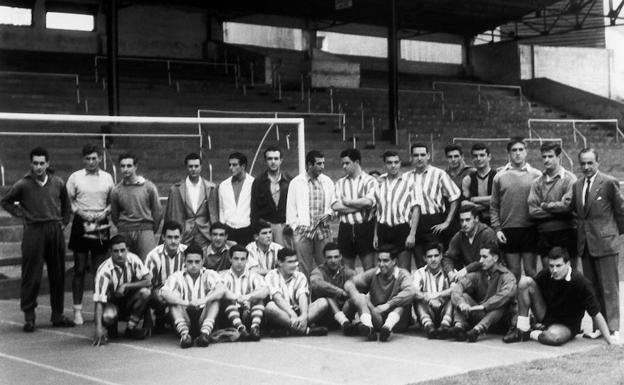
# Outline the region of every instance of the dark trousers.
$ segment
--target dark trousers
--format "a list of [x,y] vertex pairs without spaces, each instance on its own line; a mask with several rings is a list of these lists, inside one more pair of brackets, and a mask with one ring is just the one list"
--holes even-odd
[[606,320],[610,331],[619,331],[620,322],[619,293],[618,255],[607,256],[603,257],[594,257],[589,254],[586,246],[582,258],[583,274],[591,283],[601,308],[601,312]]
[[37,297],[39,292],[42,276],[44,261],[47,267],[50,290],[50,298],[53,320],[62,315],[64,304],[65,247],[63,231],[59,222],[47,222],[35,224],[28,224],[24,225],[23,239],[21,247],[22,255],[21,298],[21,309],[26,313],[32,313],[37,306]]

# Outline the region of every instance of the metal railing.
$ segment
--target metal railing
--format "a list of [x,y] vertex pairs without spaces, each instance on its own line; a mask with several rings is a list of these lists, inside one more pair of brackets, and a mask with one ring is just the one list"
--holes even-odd
[[1,186],[4,187],[5,185],[5,169],[3,164],[0,160],[0,172]]
[[571,123],[573,130],[573,137],[575,144],[577,141],[577,134],[583,139],[584,143],[584,147],[587,147],[587,140],[585,136],[580,132],[576,126],[577,123],[585,123],[589,124],[594,123],[611,123],[615,124],[615,138],[618,143],[620,135],[624,140],[624,133],[619,127],[619,121],[616,119],[546,119],[530,118],[527,122],[529,129],[530,134],[531,124],[536,122],[543,123]]
[[76,92],[76,103],[80,105],[81,99],[79,74],[61,73],[54,73],[32,72],[10,71],[0,71],[0,75],[15,76],[38,77],[68,78],[74,79],[75,88]]
[[442,81],[432,81],[432,87],[435,91],[438,85],[454,86],[467,87],[476,87],[478,94],[478,103],[481,104],[481,99],[482,97],[481,92],[482,88],[512,89],[518,91],[520,105],[523,105],[524,96],[523,95],[521,86],[481,83],[454,82]]
[[[165,64],[168,83],[171,87],[173,83],[173,77],[171,68],[171,64],[187,64],[203,66],[224,67],[224,73],[228,75],[230,66],[234,71],[235,79],[236,83],[240,74],[240,70],[238,64],[234,63],[228,63],[226,58],[226,62],[213,62],[194,60],[170,59],[147,58],[135,57],[119,57],[118,60],[121,61],[149,62]],[[94,79],[97,84],[99,81],[99,67],[98,62],[106,60],[107,56],[97,55],[94,58]]]
[[551,141],[556,141],[560,143],[561,147],[561,151],[563,155],[569,163],[570,167],[570,170],[573,170],[574,166],[573,158],[570,156],[568,152],[564,149],[563,144],[563,139],[559,138],[542,138],[542,137],[535,129],[530,127],[529,130],[529,140],[532,140],[533,138],[532,134],[534,134],[536,138],[540,143],[540,146],[545,140],[546,142]]

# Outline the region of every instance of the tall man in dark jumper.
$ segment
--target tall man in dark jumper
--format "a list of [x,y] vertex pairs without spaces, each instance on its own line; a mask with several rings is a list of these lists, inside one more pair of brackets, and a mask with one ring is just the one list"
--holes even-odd
[[12,186],[10,190],[1,200],[1,206],[13,216],[24,218],[24,228],[21,248],[22,256],[22,267],[20,305],[25,317],[24,332],[31,332],[35,331],[35,311],[42,276],[44,261],[47,267],[50,290],[50,299],[52,311],[51,320],[54,327],[73,327],[75,323],[63,315],[64,303],[65,243],[63,232],[64,227],[68,224],[71,212],[70,203],[64,181],[49,172],[49,155],[46,149],[38,147],[30,152],[30,172]]

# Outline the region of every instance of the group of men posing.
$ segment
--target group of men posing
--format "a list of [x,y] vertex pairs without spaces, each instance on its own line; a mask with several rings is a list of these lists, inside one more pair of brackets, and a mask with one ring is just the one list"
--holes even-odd
[[[66,183],[50,173],[48,151],[38,147],[30,153],[31,171],[2,198],[2,206],[13,215],[24,217],[21,307],[25,315],[24,332],[34,332],[36,302],[44,260],[49,270],[53,326],[66,327],[84,323],[81,309],[86,267],[95,270],[95,346],[118,334],[117,320],[127,320],[126,336],[139,339],[172,326],[178,333],[181,347],[206,346],[217,338],[214,328],[231,328],[235,340],[258,340],[263,335],[326,335],[329,327],[341,328],[345,335],[360,335],[369,340],[387,341],[394,331],[403,331],[415,320],[429,338],[475,341],[490,329],[506,330],[505,343],[535,339],[545,344],[560,345],[577,335],[585,311],[594,319],[594,334],[612,344],[619,329],[618,257],[617,238],[624,230],[624,201],[617,181],[598,171],[598,153],[590,147],[578,153],[583,177],[579,180],[560,165],[561,146],[557,143],[542,144],[543,173],[526,163],[527,147],[521,137],[508,142],[509,163],[495,172],[488,147],[477,143],[470,149],[474,167],[465,165],[461,146],[451,145],[444,148],[449,166],[445,171],[430,165],[429,147],[420,143],[410,146],[413,170],[403,172],[400,156],[390,150],[383,154],[385,173],[376,178],[363,171],[360,151],[348,148],[339,155],[346,175],[335,182],[323,173],[326,159],[320,151],[310,151],[306,157],[306,172],[292,178],[281,170],[282,151],[274,146],[263,151],[267,169],[256,178],[247,173],[247,157],[237,152],[228,156],[231,177],[216,185],[201,177],[202,158],[193,152],[184,159],[187,177],[171,186],[164,214],[154,184],[137,174],[138,158],[127,152],[118,157],[123,180],[115,186],[110,174],[100,169],[100,150],[89,144],[82,149],[84,168],[72,174]],[[63,316],[63,300],[65,248],[63,230],[74,212],[69,245],[75,260],[73,281],[74,321]],[[339,217],[337,243],[332,241],[331,219]],[[162,221],[161,245],[156,245],[155,233]],[[581,256],[583,273],[576,272],[576,258]],[[354,271],[357,257],[364,271],[358,274]],[[538,254],[545,270],[536,272]],[[109,218],[118,230],[111,238]]]

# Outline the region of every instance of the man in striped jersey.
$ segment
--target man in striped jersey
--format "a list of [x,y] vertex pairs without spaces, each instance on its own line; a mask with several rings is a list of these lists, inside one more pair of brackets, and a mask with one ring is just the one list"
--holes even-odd
[[343,150],[340,155],[343,169],[346,175],[336,182],[336,197],[330,208],[339,213],[340,221],[338,236],[340,251],[347,265],[351,268],[355,268],[355,259],[358,255],[365,270],[374,267],[374,251],[373,247],[374,229],[374,215],[375,195],[377,184],[375,179],[361,169],[361,155],[358,149],[350,149]]
[[441,246],[437,243],[433,243],[425,246],[425,256],[426,266],[420,268],[413,273],[414,285],[416,289],[416,293],[414,297],[414,308],[421,324],[425,331],[427,338],[432,339],[438,338],[445,339],[449,333],[453,318],[453,308],[450,299],[451,292],[449,279],[442,268],[442,251]]
[[96,273],[93,299],[95,304],[95,337],[92,345],[98,346],[106,344],[109,336],[113,338],[117,336],[117,322],[119,318],[129,316],[125,335],[130,338],[141,339],[146,337],[146,331],[138,325],[146,310],[151,292],[151,275],[139,257],[128,251],[125,237],[118,234],[110,239],[110,257],[101,264]]
[[210,344],[209,336],[213,329],[219,310],[219,301],[224,297],[226,289],[221,276],[216,272],[202,266],[203,261],[201,248],[196,245],[191,245],[184,251],[185,259],[185,269],[174,273],[167,279],[160,293],[170,306],[170,310],[174,324],[179,335],[181,348],[189,348],[194,344],[204,348]]
[[398,263],[399,267],[411,270],[411,248],[415,245],[416,230],[420,207],[419,199],[409,174],[401,172],[401,161],[398,154],[393,151],[386,151],[383,155],[384,165],[387,172],[379,177],[379,183],[375,194],[376,204],[376,218],[373,244],[375,248],[385,245],[392,245],[398,252]]
[[377,340],[377,331],[379,331],[379,341],[386,342],[394,329],[403,330],[408,326],[415,289],[411,275],[408,271],[397,266],[397,253],[388,246],[382,246],[377,254],[378,267],[359,274],[345,283],[344,288],[360,315],[361,322],[359,326],[360,333],[370,341]]
[[[227,303],[225,310],[225,314],[232,324],[240,333],[240,339],[244,340],[248,339],[254,341],[260,340],[260,327],[264,312],[264,300],[269,296],[269,291],[262,276],[255,271],[247,269],[248,263],[249,250],[239,245],[236,245],[229,249],[230,255],[231,269],[221,272],[222,277],[228,290],[224,299]],[[269,230],[272,228],[269,223]],[[269,238],[272,236],[269,232]]]
[[[445,171],[430,165],[430,154],[427,145],[420,143],[411,145],[412,162],[415,168],[410,174],[418,194],[422,194],[422,204],[416,234],[418,235],[414,251],[416,265],[420,267],[424,266],[423,246],[431,242],[443,242],[446,246],[452,235],[447,232],[458,208],[461,191]],[[448,208],[445,202],[450,203]]]
[[532,183],[541,176],[541,172],[531,166],[526,162],[527,154],[526,145],[522,137],[514,137],[507,145],[510,162],[497,173],[493,180],[490,208],[492,227],[496,232],[499,243],[501,243],[505,253],[506,264],[518,281],[521,275],[523,265],[526,276],[534,276],[537,272],[536,264],[537,238],[537,231],[529,215],[528,199]]
[[254,225],[254,237],[255,241],[248,244],[246,247],[249,253],[248,264],[247,268],[254,271],[264,277],[271,270],[277,267],[277,254],[280,249],[282,249],[282,246],[272,241],[273,237],[272,230],[272,224],[260,218]]
[[149,252],[146,258],[146,266],[152,276],[152,293],[150,299],[150,305],[154,310],[156,318],[154,330],[157,333],[163,331],[166,323],[167,303],[160,293],[160,291],[164,283],[170,275],[184,268],[184,257],[183,253],[187,246],[180,243],[182,235],[182,225],[173,221],[166,221],[163,225],[162,231],[164,243],[158,246]]
[[310,303],[310,299],[307,279],[305,275],[298,271],[298,260],[295,250],[284,248],[278,252],[278,268],[271,271],[266,275],[265,280],[269,289],[270,301],[266,304],[265,312],[268,322],[275,328],[271,334],[275,336],[297,335],[318,336],[327,334],[327,328],[308,326],[320,319],[326,312],[328,308],[327,300],[322,298]]
[[[351,313],[348,301],[349,297],[347,293],[344,289],[344,285],[347,281],[355,276],[355,271],[343,265],[341,256],[338,245],[333,242],[329,242],[324,248],[325,262],[313,270],[310,279],[310,287],[313,299],[323,298],[328,301],[329,308],[326,314],[333,317],[340,327],[345,335],[355,335],[357,331],[349,320],[347,314]],[[334,323],[330,319],[325,321],[331,324]]]

